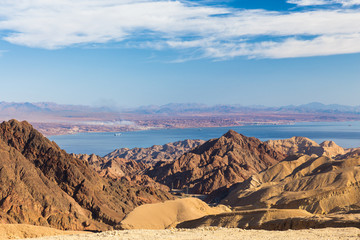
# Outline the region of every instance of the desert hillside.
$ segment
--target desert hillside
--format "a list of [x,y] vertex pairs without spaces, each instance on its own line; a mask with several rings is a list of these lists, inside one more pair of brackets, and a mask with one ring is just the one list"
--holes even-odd
[[67,229],[80,230],[84,229],[95,230],[104,230],[109,229],[116,225],[134,208],[142,204],[156,202],[173,198],[167,192],[154,188],[137,185],[130,185],[128,181],[124,180],[115,181],[103,178],[85,162],[71,156],[59,148],[55,143],[50,141],[26,122],[19,122],[15,120],[0,123],[0,186],[0,194],[1,198],[0,205],[1,223],[25,223],[29,224],[54,227],[60,229]]
[[222,202],[224,204],[230,205],[234,207],[251,208],[290,208],[303,209],[313,213],[325,214],[340,211],[360,210],[360,192],[358,179],[360,179],[360,157],[354,157],[338,160],[332,159],[324,156],[320,157],[303,156],[289,158],[281,162],[258,174],[254,175],[243,183],[238,184]]

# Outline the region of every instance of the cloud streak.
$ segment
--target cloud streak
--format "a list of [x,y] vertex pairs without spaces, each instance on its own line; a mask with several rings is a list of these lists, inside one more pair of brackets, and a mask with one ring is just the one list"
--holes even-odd
[[287,2],[291,4],[295,4],[301,6],[310,6],[325,5],[340,4],[345,7],[348,7],[356,5],[360,5],[360,0],[288,0]]
[[[241,56],[260,58],[284,58],[318,56],[337,54],[356,53],[360,52],[360,9],[338,8],[312,10],[306,11],[282,12],[259,10],[242,10],[231,8],[209,6],[192,3],[188,1],[136,0],[79,0],[75,1],[65,0],[0,0],[0,29],[4,40],[14,44],[47,49],[53,49],[97,43],[103,44],[115,42],[124,43],[128,46],[135,46],[158,49],[176,49],[180,51],[185,49],[196,54],[196,58],[203,57],[217,59],[226,59]],[[288,0],[299,5],[320,4],[326,0]],[[343,1],[347,4],[356,3],[356,0]],[[338,2],[341,0],[331,0],[331,2]]]

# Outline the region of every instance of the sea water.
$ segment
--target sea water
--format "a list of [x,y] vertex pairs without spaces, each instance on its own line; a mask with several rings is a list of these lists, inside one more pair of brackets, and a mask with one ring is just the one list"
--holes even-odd
[[339,145],[345,148],[360,147],[360,122],[312,122],[310,123],[297,123],[290,125],[258,125],[230,127],[200,128],[170,129],[146,130],[142,131],[122,132],[118,134],[108,132],[100,133],[82,133],[69,135],[51,136],[50,140],[54,141],[62,148],[71,153],[83,153],[90,154],[94,153],[98,155],[103,156],[112,151],[118,148],[150,147],[153,145],[162,145],[171,142],[188,139],[198,139],[207,140],[219,137],[231,129],[246,136],[258,138],[263,141],[271,139],[283,139],[295,136],[301,136],[309,138],[319,143],[326,140],[332,140]]

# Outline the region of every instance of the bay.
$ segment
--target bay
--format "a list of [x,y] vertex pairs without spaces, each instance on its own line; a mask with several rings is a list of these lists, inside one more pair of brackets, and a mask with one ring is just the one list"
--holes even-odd
[[119,148],[150,147],[154,145],[160,145],[186,139],[198,139],[207,140],[220,137],[230,129],[249,137],[256,137],[263,141],[271,139],[282,139],[289,138],[293,136],[302,136],[307,137],[319,143],[328,140],[333,140],[339,145],[345,148],[360,147],[360,121],[355,122],[320,122],[296,123],[292,125],[258,125],[230,127],[202,128],[172,129],[164,129],[124,132],[117,134],[108,132],[98,133],[83,133],[68,135],[52,136],[48,138],[57,143],[62,148],[71,153],[83,153],[90,154],[94,153],[100,156],[103,156],[112,151]]

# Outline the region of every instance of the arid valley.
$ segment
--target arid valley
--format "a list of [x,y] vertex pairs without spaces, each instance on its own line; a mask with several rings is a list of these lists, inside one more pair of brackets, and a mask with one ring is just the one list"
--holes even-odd
[[0,239],[77,240],[155,240],[316,239],[360,239],[360,0],[66,0],[0,0]]

